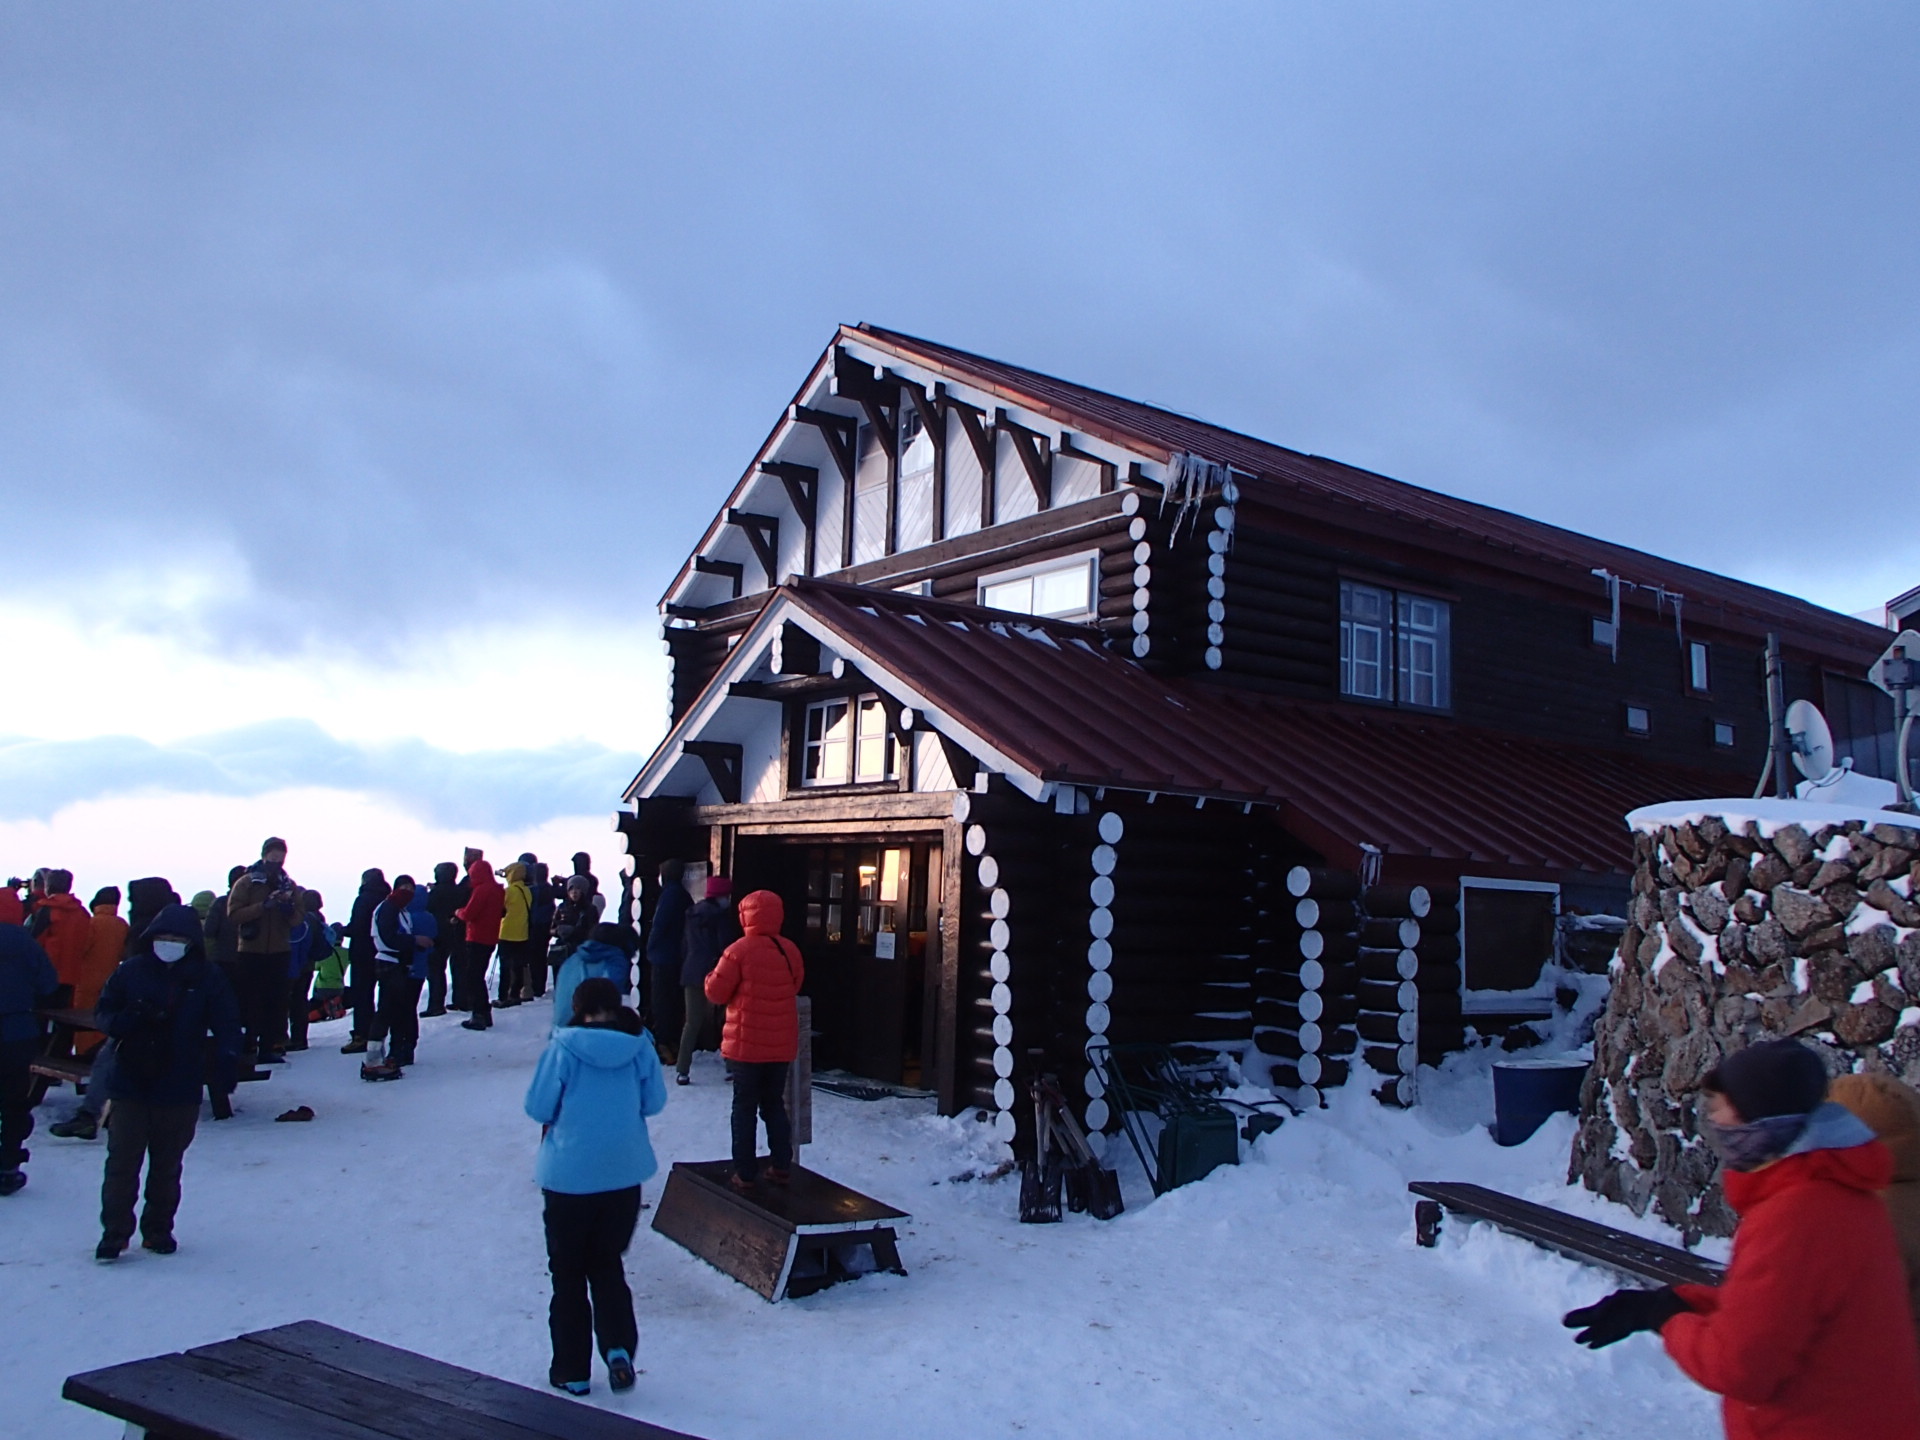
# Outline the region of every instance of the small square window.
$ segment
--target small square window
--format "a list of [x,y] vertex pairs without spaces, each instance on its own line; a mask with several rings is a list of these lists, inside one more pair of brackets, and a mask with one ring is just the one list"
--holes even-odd
[[1610,620],[1594,616],[1591,621],[1591,641],[1594,646],[1601,648],[1612,648],[1615,638],[1615,627]]
[[1693,691],[1704,694],[1710,690],[1710,654],[1708,645],[1703,642],[1690,642],[1688,649],[1689,657],[1689,684]]
[[1648,737],[1651,732],[1651,723],[1650,712],[1647,707],[1629,704],[1625,708],[1625,725],[1627,734],[1638,737]]
[[1712,742],[1715,747],[1724,748],[1733,748],[1736,742],[1736,733],[1735,726],[1729,722],[1715,721],[1712,726]]

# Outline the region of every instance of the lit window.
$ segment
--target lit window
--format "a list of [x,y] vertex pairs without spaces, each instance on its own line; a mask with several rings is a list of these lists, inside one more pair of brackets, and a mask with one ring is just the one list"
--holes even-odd
[[1650,711],[1646,707],[1628,704],[1625,708],[1625,724],[1628,735],[1640,737],[1649,736],[1651,731]]
[[850,753],[849,720],[849,702],[843,698],[810,705],[807,709],[802,780],[804,785],[830,785],[847,783]]
[[1450,703],[1450,605],[1445,601],[1354,582],[1341,582],[1340,673],[1342,693],[1360,698],[1392,701],[1409,706],[1444,710]]
[[1708,645],[1702,642],[1690,642],[1689,647],[1689,681],[1691,689],[1696,692],[1705,693],[1710,690],[1710,661]]
[[1099,555],[1094,552],[1063,561],[1055,561],[983,578],[979,584],[978,601],[984,607],[1052,618],[1081,619],[1094,614],[1094,577]]
[[1716,721],[1712,727],[1713,743],[1716,747],[1725,748],[1732,748],[1736,742],[1736,732],[1733,723]]

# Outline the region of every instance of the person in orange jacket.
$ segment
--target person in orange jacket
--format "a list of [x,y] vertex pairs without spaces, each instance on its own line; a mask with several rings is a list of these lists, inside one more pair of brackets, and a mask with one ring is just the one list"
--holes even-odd
[[[117,886],[106,886],[97,892],[89,904],[91,915],[87,948],[74,983],[74,1009],[92,1010],[103,987],[123,958],[130,926],[118,914],[122,894]],[[97,1045],[100,1037],[94,1036],[92,1044]]]
[[758,1183],[757,1118],[765,1122],[770,1156],[766,1178],[779,1185],[789,1181],[793,1157],[791,1130],[785,1095],[788,1071],[798,1052],[798,995],[805,975],[799,947],[779,933],[784,921],[784,904],[775,892],[760,890],[747,895],[737,907],[743,936],[724,951],[703,985],[709,1002],[728,1007],[720,1049],[732,1078],[732,1187],[748,1191]]
[[1892,1157],[1869,1128],[1845,1108],[1826,1099],[1829,1079],[1820,1057],[1794,1040],[1760,1042],[1726,1057],[1703,1081],[1703,1133],[1722,1159],[1724,1196],[1741,1218],[1725,1280],[1720,1286],[1683,1285],[1652,1290],[1621,1290],[1564,1318],[1579,1342],[1595,1350],[1641,1330],[1659,1333],[1671,1358],[1696,1382],[1723,1397],[1723,1424],[1730,1440],[1920,1440],[1920,1354],[1894,1229],[1880,1195],[1893,1175]]
[[71,893],[73,878],[71,872],[59,868],[44,871],[45,894],[29,915],[26,926],[29,935],[37,942],[53,964],[61,985],[77,990],[87,956],[92,920],[87,910]]
[[464,923],[466,944],[466,992],[474,1010],[469,1018],[461,1022],[462,1028],[483,1032],[492,1026],[492,1010],[488,998],[486,980],[488,965],[500,937],[505,910],[505,891],[480,851],[470,850],[467,871],[469,893],[466,901],[455,913],[456,918]]
[[1920,1327],[1920,1092],[1890,1074],[1859,1074],[1837,1077],[1830,1087],[1830,1099],[1844,1106],[1870,1128],[1887,1148],[1893,1161],[1892,1181],[1883,1194],[1905,1263],[1910,1307]]

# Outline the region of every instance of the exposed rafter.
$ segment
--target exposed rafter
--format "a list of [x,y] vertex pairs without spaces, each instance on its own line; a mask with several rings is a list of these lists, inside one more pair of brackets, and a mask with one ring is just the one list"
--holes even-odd
[[995,444],[991,427],[985,423],[985,411],[954,398],[943,384],[935,384],[935,396],[942,408],[958,415],[981,468],[982,476],[980,529],[988,528],[994,523]]
[[748,540],[763,570],[766,586],[771,589],[779,583],[779,517],[747,512],[729,506],[726,516],[727,523],[740,529]]
[[742,786],[743,748],[740,744],[714,741],[689,740],[682,742],[681,747],[684,752],[702,761],[724,804],[737,804],[741,802]]
[[1100,493],[1108,493],[1116,487],[1118,464],[1074,445],[1072,432],[1062,432],[1056,453],[1069,458],[1093,464],[1100,469]]
[[1051,437],[1016,423],[1004,407],[996,410],[996,427],[1008,434],[1034,491],[1040,511],[1050,509],[1052,496],[1051,453]]
[[698,573],[719,575],[730,580],[733,598],[739,598],[743,592],[744,567],[736,562],[714,560],[708,557],[696,555],[693,559],[693,569]]
[[855,466],[854,435],[856,424],[853,418],[795,403],[789,409],[789,416],[794,422],[811,425],[819,431],[846,485],[850,488],[854,483]]

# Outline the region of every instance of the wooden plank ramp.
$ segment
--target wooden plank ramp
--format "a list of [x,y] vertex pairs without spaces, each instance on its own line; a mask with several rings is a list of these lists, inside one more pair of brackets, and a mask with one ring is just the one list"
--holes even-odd
[[1409,1192],[1423,1198],[1416,1206],[1416,1240],[1425,1247],[1437,1243],[1442,1211],[1486,1223],[1579,1262],[1606,1268],[1626,1277],[1659,1285],[1684,1284],[1718,1285],[1724,1277],[1723,1265],[1692,1253],[1478,1185],[1464,1183],[1419,1181],[1408,1184]]

